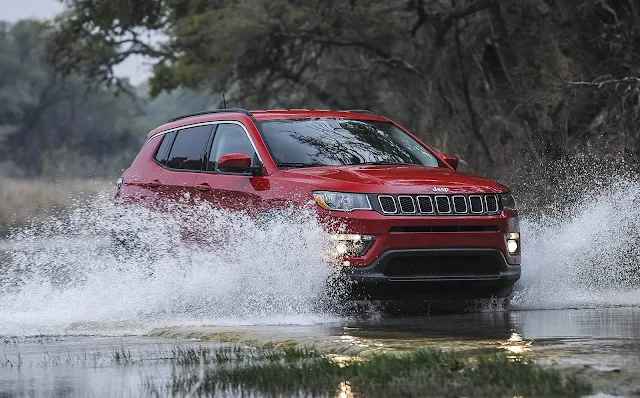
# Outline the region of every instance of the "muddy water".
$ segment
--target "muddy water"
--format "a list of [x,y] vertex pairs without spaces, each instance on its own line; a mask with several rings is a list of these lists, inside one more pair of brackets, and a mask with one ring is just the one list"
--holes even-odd
[[640,308],[598,308],[594,309],[560,310],[533,310],[402,317],[376,316],[366,318],[345,320],[333,323],[303,326],[295,325],[196,326],[160,328],[150,331],[151,337],[190,338],[219,341],[250,342],[254,344],[289,344],[293,342],[304,345],[313,345],[333,352],[365,356],[371,353],[383,351],[401,351],[422,347],[438,347],[457,350],[480,350],[503,349],[514,354],[527,354],[537,358],[568,365],[575,364],[617,369],[640,365]]
[[[483,351],[505,350],[516,358],[531,358],[582,374],[593,382],[597,391],[625,395],[640,391],[640,308],[595,308],[570,310],[533,310],[399,317],[371,314],[359,318],[337,319],[330,322],[304,325],[289,324],[231,325],[200,324],[152,328],[140,336],[71,335],[16,337],[3,337],[0,343],[0,394],[45,396],[52,395],[79,396],[145,396],[148,384],[167,385],[172,375],[172,364],[166,361],[177,347],[218,346],[222,344],[250,344],[254,346],[288,344],[312,345],[335,354],[365,356],[375,352],[400,351],[421,347],[433,347],[474,352]],[[93,329],[96,325],[78,325],[74,331]],[[119,325],[109,325],[110,330],[116,329]]]
[[[2,338],[0,352],[0,396],[24,396],[37,397],[41,396],[90,397],[136,397],[147,395],[145,386],[150,385],[164,386],[170,379],[174,368],[166,358],[171,358],[176,349],[197,348],[204,343],[151,339],[143,337],[67,336],[39,336],[26,338]],[[217,347],[221,344],[205,343],[205,347]]]

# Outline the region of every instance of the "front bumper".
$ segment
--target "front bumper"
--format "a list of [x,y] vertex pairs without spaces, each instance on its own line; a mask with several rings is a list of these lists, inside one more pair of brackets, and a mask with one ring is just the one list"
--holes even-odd
[[512,265],[507,262],[501,251],[494,249],[466,248],[448,249],[407,249],[386,251],[373,263],[366,267],[346,267],[342,269],[342,275],[349,297],[379,300],[412,299],[471,299],[509,296],[514,284],[520,277],[521,269],[520,265]]

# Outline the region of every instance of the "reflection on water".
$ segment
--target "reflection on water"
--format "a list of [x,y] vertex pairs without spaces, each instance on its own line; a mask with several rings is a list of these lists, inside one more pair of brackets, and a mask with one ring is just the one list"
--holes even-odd
[[314,329],[310,334],[332,336],[342,342],[348,342],[354,346],[385,351],[437,346],[445,349],[472,350],[502,349],[508,351],[512,359],[519,360],[533,354],[539,359],[549,358],[555,362],[568,364],[621,366],[640,365],[640,308],[597,308],[593,309],[495,312],[411,317],[381,317],[373,319],[351,320],[335,326]]
[[[366,356],[369,352],[392,351],[400,352],[415,348],[430,347],[479,352],[507,351],[511,361],[521,361],[533,357],[536,361],[583,366],[609,371],[624,368],[627,373],[640,375],[640,332],[637,327],[640,308],[600,308],[591,310],[525,311],[403,317],[374,316],[367,318],[334,320],[331,324],[302,325],[206,326],[173,328],[166,336],[177,337],[183,345],[217,344],[185,339],[225,339],[239,343],[266,344],[285,343],[314,344],[324,350],[335,351],[329,357],[342,366]],[[167,349],[176,345],[175,339],[155,339],[135,336],[127,337],[38,336],[33,338],[13,337],[0,338],[0,395],[69,395],[73,396],[104,395],[137,396],[146,380],[161,380],[171,377],[172,368],[157,359],[168,356]],[[354,397],[351,380],[345,380],[335,386],[336,397]]]
[[362,320],[354,319],[329,329],[332,333],[351,336],[397,338],[428,337],[433,339],[482,340],[499,338],[503,340],[513,339],[515,333],[526,339],[549,339],[570,337],[611,338],[621,338],[640,339],[640,308],[631,307],[629,308],[602,308],[571,310],[554,310],[489,312],[411,317],[382,317]]
[[500,347],[506,350],[509,354],[509,358],[512,360],[521,360],[523,356],[531,351],[531,347],[533,343],[533,340],[525,340],[521,333],[513,332],[506,342],[500,342]]
[[632,307],[630,308],[601,308],[574,310],[540,311],[522,311],[513,313],[515,326],[528,338],[548,338],[571,337],[604,338],[623,338],[640,339],[640,308]]
[[336,398],[354,398],[355,396],[352,390],[352,387],[350,382],[348,381],[344,381],[339,383],[336,394]]
[[140,396],[144,383],[155,382],[162,384],[171,377],[173,370],[172,365],[165,359],[172,357],[176,348],[198,347],[203,344],[210,347],[219,347],[221,344],[163,340],[156,340],[140,337],[123,337],[41,336],[29,338],[10,338],[0,336],[0,396],[49,396],[80,397],[103,396]]

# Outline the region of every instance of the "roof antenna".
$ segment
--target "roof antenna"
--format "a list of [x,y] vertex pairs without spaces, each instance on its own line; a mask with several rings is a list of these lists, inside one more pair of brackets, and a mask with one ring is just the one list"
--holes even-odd
[[225,95],[223,92],[222,96],[223,102],[223,108],[226,109],[227,109]]

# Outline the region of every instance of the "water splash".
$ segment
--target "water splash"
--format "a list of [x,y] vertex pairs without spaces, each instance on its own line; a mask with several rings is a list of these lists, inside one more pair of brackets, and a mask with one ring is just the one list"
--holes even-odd
[[640,237],[640,182],[633,178],[620,178],[592,192],[585,192],[574,197],[573,204],[551,210],[547,215],[526,218],[521,222],[524,248],[521,280],[517,283],[513,303],[516,308],[529,309],[579,308],[605,306],[640,306],[640,248],[638,244]]
[[[100,198],[90,203],[80,205],[66,217],[50,217],[37,225],[13,232],[9,242],[11,250],[0,257],[0,335],[19,335],[77,333],[115,334],[146,332],[153,327],[216,324],[306,324],[331,322],[336,320],[319,301],[332,274],[325,231],[310,211],[283,211],[267,219],[255,219],[242,213],[220,210],[203,203],[196,206],[177,204],[161,214],[142,208],[116,208],[108,198]],[[512,302],[515,309],[544,309],[604,306],[639,306],[640,297],[640,183],[632,178],[620,178],[615,183],[598,186],[597,191],[573,194],[572,202],[536,213],[529,210],[521,222],[524,246],[522,274]],[[112,250],[111,232],[132,238],[136,245],[125,250]]]
[[[15,232],[10,239],[11,250],[0,278],[0,334],[69,333],[113,329],[123,333],[146,331],[155,326],[217,323],[306,323],[326,320],[328,316],[320,306],[326,280],[331,280],[331,260],[326,256],[328,240],[325,231],[310,212],[284,210],[266,219],[255,219],[242,213],[216,209],[205,203],[196,206],[176,204],[160,214],[141,207],[122,209],[103,198],[75,210],[66,218],[51,217],[44,224]],[[114,250],[110,240],[112,233],[136,244],[121,250]]]

